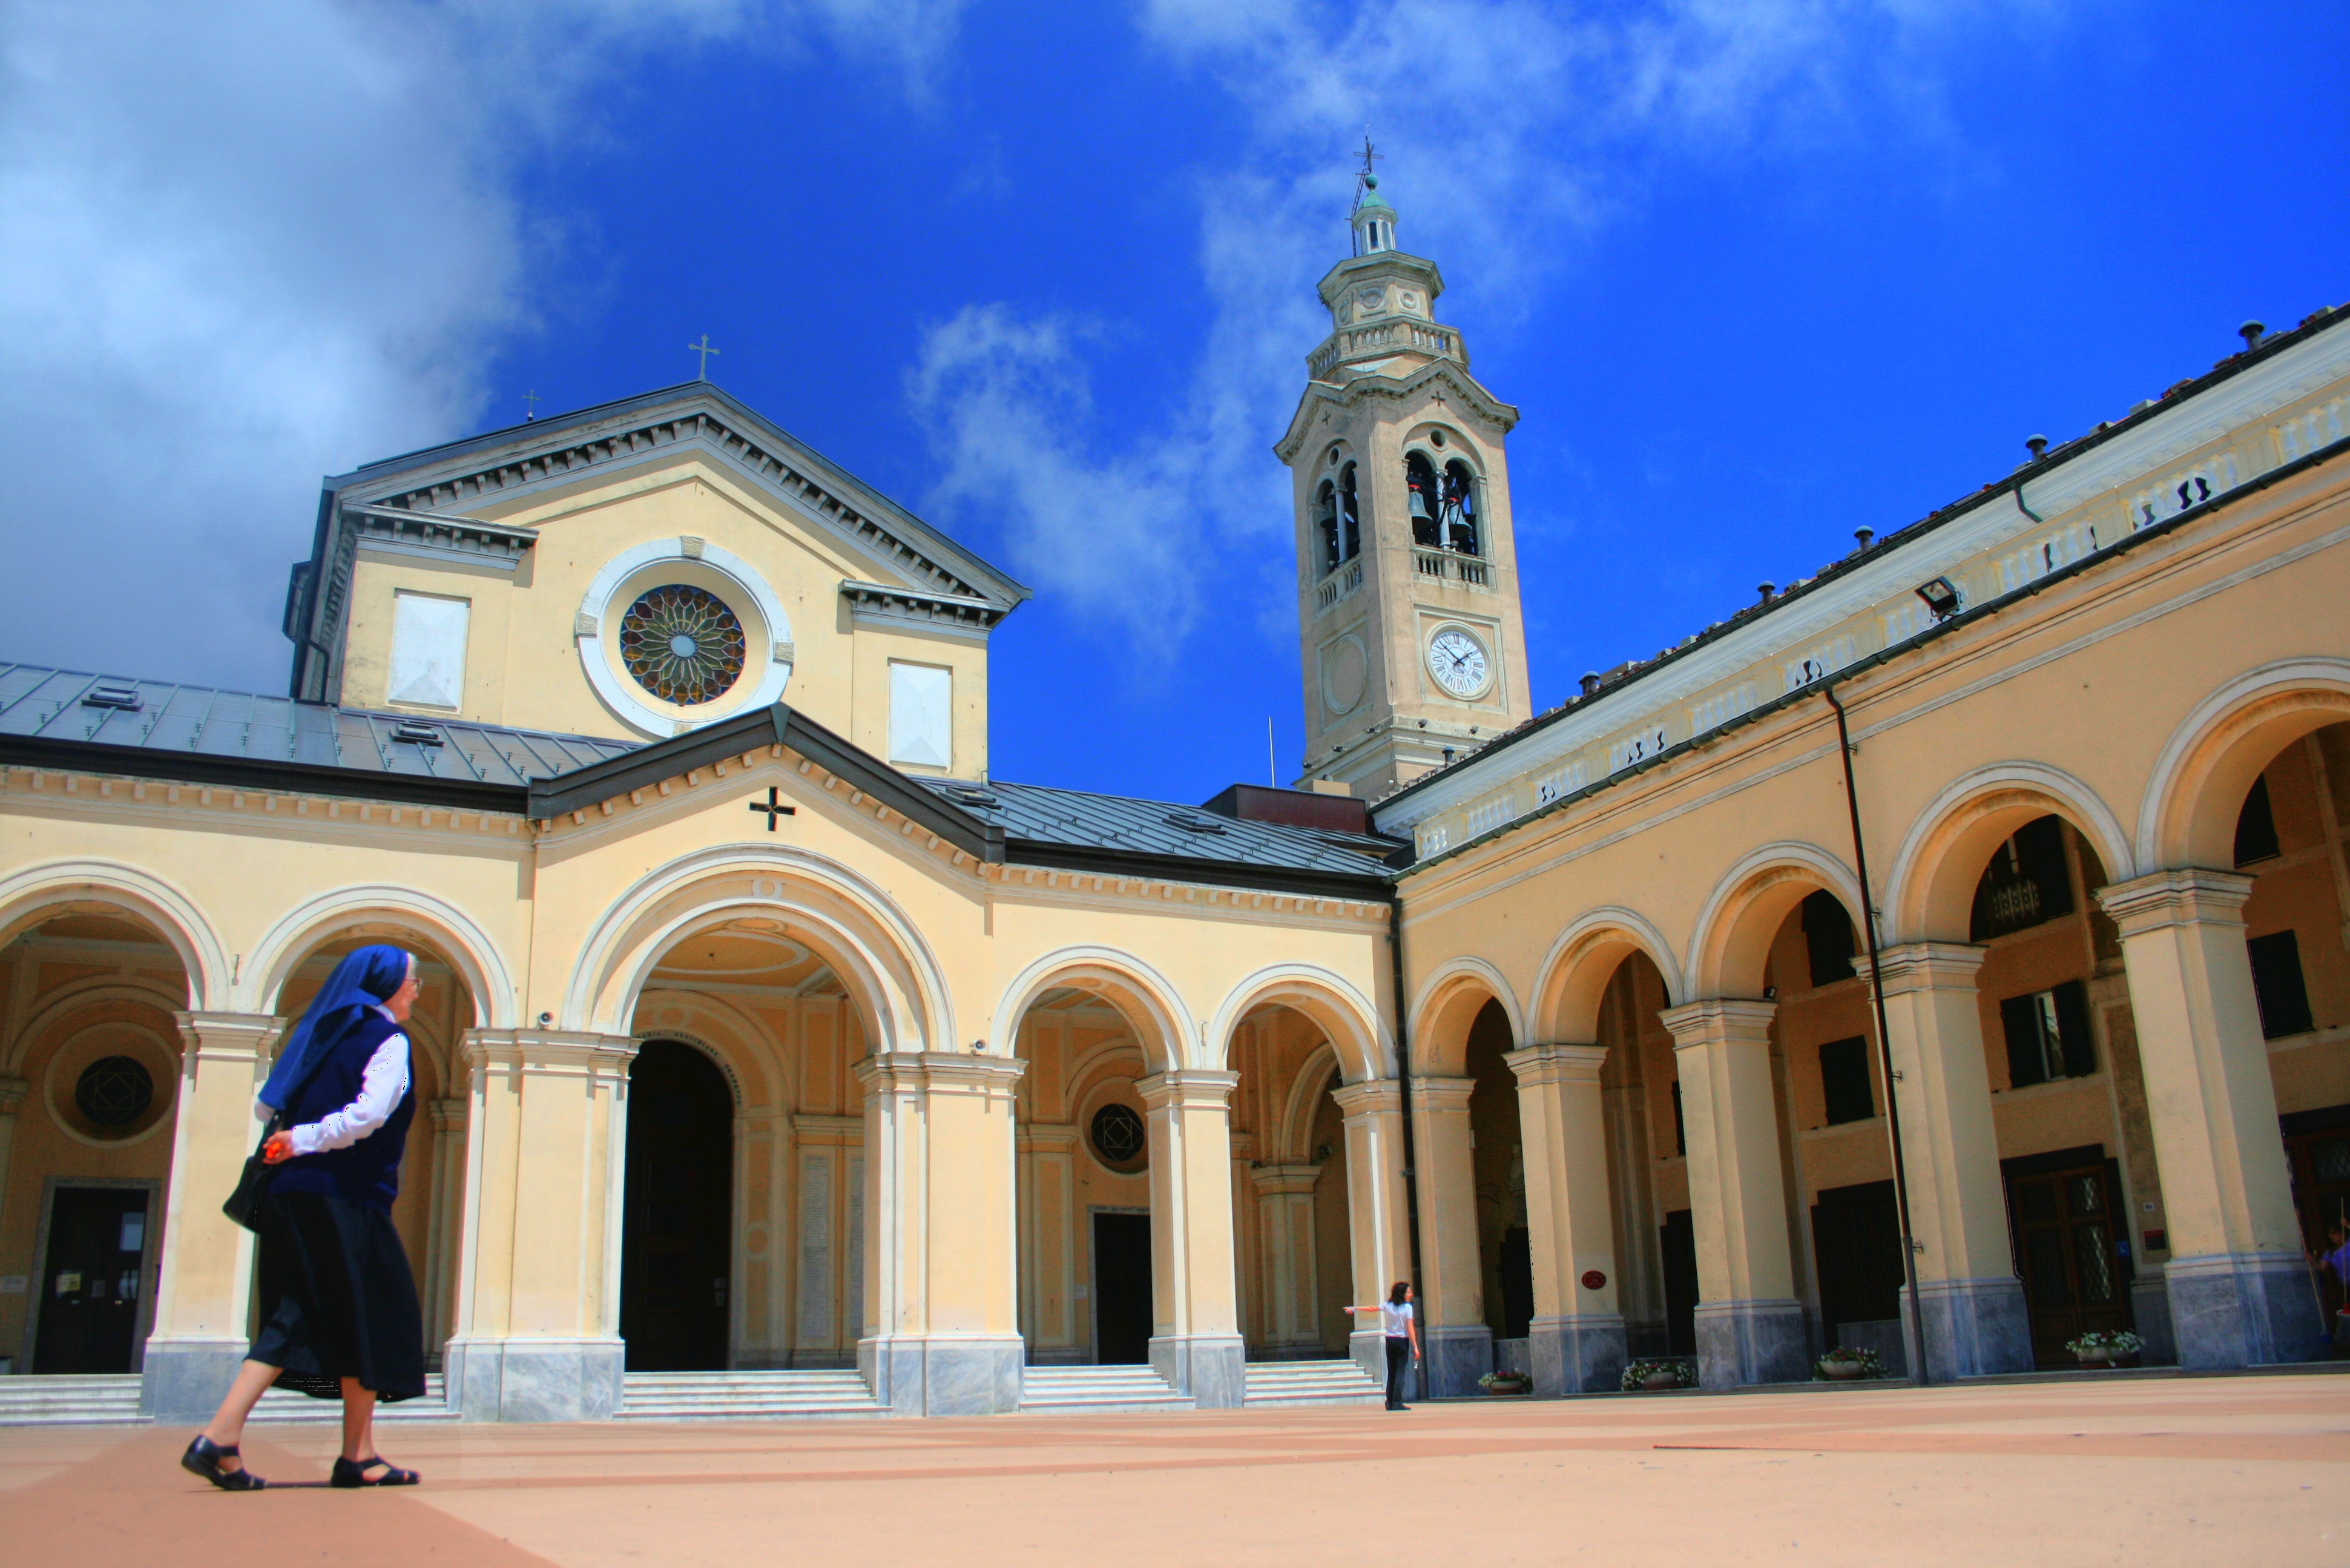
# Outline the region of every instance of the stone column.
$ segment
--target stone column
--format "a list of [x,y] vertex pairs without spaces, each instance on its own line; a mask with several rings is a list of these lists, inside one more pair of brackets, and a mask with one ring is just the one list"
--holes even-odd
[[455,1329],[443,1360],[449,1404],[470,1420],[567,1421],[608,1419],[621,1404],[625,1349],[619,1334],[619,1298],[627,1112],[626,1080],[639,1044],[630,1036],[527,1029],[467,1031],[463,1043],[470,1075]]
[[1075,1172],[1080,1133],[1074,1125],[1027,1123],[1019,1127],[1021,1324],[1027,1342],[1027,1365],[1073,1364],[1083,1355],[1085,1345],[1075,1290],[1077,1217]]
[[165,1425],[208,1419],[231,1384],[247,1349],[255,1237],[222,1214],[221,1205],[233,1190],[262,1130],[253,1107],[284,1020],[265,1015],[182,1012],[176,1014],[183,1041],[173,1125],[171,1172],[165,1197],[155,1314],[141,1368],[141,1411]]
[[1701,1385],[1711,1389],[1807,1377],[1808,1345],[1802,1306],[1796,1298],[1767,1032],[1773,1002],[1711,998],[1662,1012],[1659,1019],[1673,1034],[1682,1102],[1700,1295],[1694,1319]]
[[1025,1063],[999,1055],[878,1052],[855,1066],[865,1091],[868,1210],[871,1243],[867,1249],[866,1332],[858,1343],[858,1366],[880,1404],[897,1413],[938,1416],[1005,1413],[1018,1408],[1024,1346],[1019,1331],[1016,1253],[1015,1094]]
[[1615,1251],[1601,1072],[1608,1049],[1597,1044],[1534,1044],[1503,1057],[1517,1077],[1525,1163],[1534,1312],[1530,1329],[1529,1354],[1536,1393],[1547,1395],[1612,1390],[1618,1387],[1627,1354],[1625,1320],[1617,1309],[1618,1263]]
[[1602,1107],[1609,1145],[1610,1190],[1616,1223],[1617,1310],[1625,1317],[1627,1357],[1664,1354],[1669,1332],[1662,1286],[1661,1250],[1653,1186],[1647,1087],[1640,1082],[1607,1086],[1603,1077]]
[[1473,1158],[1468,1106],[1474,1079],[1415,1077],[1412,1081],[1422,1234],[1422,1298],[1419,1314],[1428,1397],[1460,1397],[1479,1392],[1478,1378],[1493,1370],[1492,1333],[1485,1320]]
[[[1958,944],[1918,942],[1881,950],[1888,1036],[1898,1102],[1919,1292],[1919,1314],[1926,1340],[1923,1365],[1933,1380],[2032,1370],[2034,1360],[2026,1301],[2014,1268],[1975,979],[1986,950]],[[1855,966],[1866,976],[1865,956]]]
[[467,1102],[461,1097],[431,1100],[428,1108],[431,1142],[426,1278],[421,1282],[427,1347],[445,1355],[445,1344],[452,1330],[453,1290],[463,1210]]
[[1153,1253],[1154,1334],[1149,1344],[1150,1365],[1178,1391],[1191,1396],[1200,1408],[1238,1407],[1244,1397],[1244,1345],[1238,1328],[1228,1101],[1239,1075],[1222,1070],[1180,1069],[1143,1078],[1137,1085],[1148,1109]]
[[[1410,1251],[1399,1080],[1380,1079],[1343,1085],[1331,1093],[1340,1109],[1348,1152],[1351,1305],[1370,1305],[1385,1299],[1395,1280],[1409,1278]],[[1349,1355],[1375,1382],[1385,1383],[1384,1336],[1378,1317],[1356,1315],[1349,1334]]]
[[2302,1250],[2241,914],[2252,879],[2231,872],[2180,867],[2101,888],[2096,896],[2119,927],[2172,1252],[2165,1271],[2180,1365],[2190,1369],[2307,1361],[2321,1354],[2322,1324]]
[[1258,1195],[1262,1251],[1261,1269],[1265,1295],[1263,1348],[1276,1359],[1312,1358],[1323,1353],[1319,1328],[1318,1269],[1314,1189],[1321,1168],[1308,1164],[1255,1166],[1248,1174]]

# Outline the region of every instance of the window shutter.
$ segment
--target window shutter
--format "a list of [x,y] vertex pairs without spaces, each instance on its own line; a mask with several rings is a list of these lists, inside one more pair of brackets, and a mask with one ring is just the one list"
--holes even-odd
[[2011,1087],[2022,1087],[2045,1081],[2035,996],[2028,995],[2002,1000],[2000,1006],[2011,1074]]
[[2247,944],[2252,970],[2256,999],[2264,1039],[2272,1039],[2310,1031],[2314,1025],[2294,932],[2290,929],[2248,940]]
[[2039,919],[2044,922],[2073,911],[2071,883],[2064,855],[2063,820],[2049,815],[2026,825],[2016,836],[2019,857],[2027,876],[2038,884],[2040,898]]
[[2069,1078],[2085,1077],[2098,1069],[2085,982],[2074,980],[2054,988],[2054,999],[2058,1023],[2065,1075]]

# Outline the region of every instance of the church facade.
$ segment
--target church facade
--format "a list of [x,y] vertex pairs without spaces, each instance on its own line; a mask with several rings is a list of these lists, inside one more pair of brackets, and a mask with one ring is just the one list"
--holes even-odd
[[625,1407],[630,1372],[851,1368],[879,1408],[916,1415],[1016,1410],[1041,1367],[1136,1364],[1178,1405],[1238,1406],[1268,1364],[1377,1359],[1340,1309],[1419,1281],[1438,1394],[1522,1364],[1547,1394],[1612,1389],[1632,1356],[1686,1355],[1711,1387],[1803,1379],[1828,1346],[1866,1346],[1947,1379],[2064,1364],[2079,1334],[2133,1328],[2150,1359],[2215,1367],[2312,1359],[2325,1319],[2302,1251],[2350,1200],[2350,648],[2349,313],[2324,312],[2240,354],[1939,511],[1538,711],[1529,688],[1503,444],[1518,415],[1473,379],[1434,264],[1396,248],[1397,213],[1370,185],[1321,296],[1333,318],[1277,456],[1294,473],[1307,757],[1296,789],[1235,788],[1199,807],[995,780],[987,763],[988,640],[1024,588],[704,381],[404,456],[329,480],[285,614],[295,658],[283,698],[18,664],[0,667],[0,1353],[20,1375],[134,1371],[158,1419],[207,1413],[242,1354],[252,1312],[250,1240],[217,1210],[255,1135],[250,1102],[278,1036],[343,950],[390,940],[420,953],[417,1117],[398,1206],[449,1402],[469,1419],[602,1419]]

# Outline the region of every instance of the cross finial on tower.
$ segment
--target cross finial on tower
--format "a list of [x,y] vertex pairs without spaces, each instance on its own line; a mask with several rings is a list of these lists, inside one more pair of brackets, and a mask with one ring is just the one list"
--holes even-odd
[[709,345],[706,332],[702,335],[700,343],[688,345],[688,350],[699,354],[701,358],[696,379],[707,379],[707,358],[723,352]]
[[544,400],[536,393],[535,389],[527,392],[525,399],[526,406],[525,422],[535,421],[535,409],[537,402]]
[[1357,172],[1356,197],[1359,200],[1366,187],[1376,189],[1377,182],[1374,166],[1377,161],[1384,160],[1384,155],[1376,151],[1367,124],[1362,152],[1362,167]]

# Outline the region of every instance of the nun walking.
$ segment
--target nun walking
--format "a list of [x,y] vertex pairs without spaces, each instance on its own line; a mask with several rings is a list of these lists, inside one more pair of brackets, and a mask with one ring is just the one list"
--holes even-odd
[[415,1100],[409,1043],[402,1028],[420,990],[414,958],[398,948],[370,945],[343,958],[295,1028],[259,1095],[256,1117],[279,1119],[261,1151],[272,1172],[256,1214],[261,1326],[236,1379],[213,1420],[182,1454],[182,1466],[225,1490],[258,1490],[266,1483],[243,1466],[237,1447],[249,1412],[272,1385],[343,1402],[343,1444],[329,1481],[338,1488],[417,1484],[418,1473],[390,1466],[376,1451],[371,1423],[376,1404],[414,1397],[425,1392],[421,1313],[411,1269],[390,1216]]

